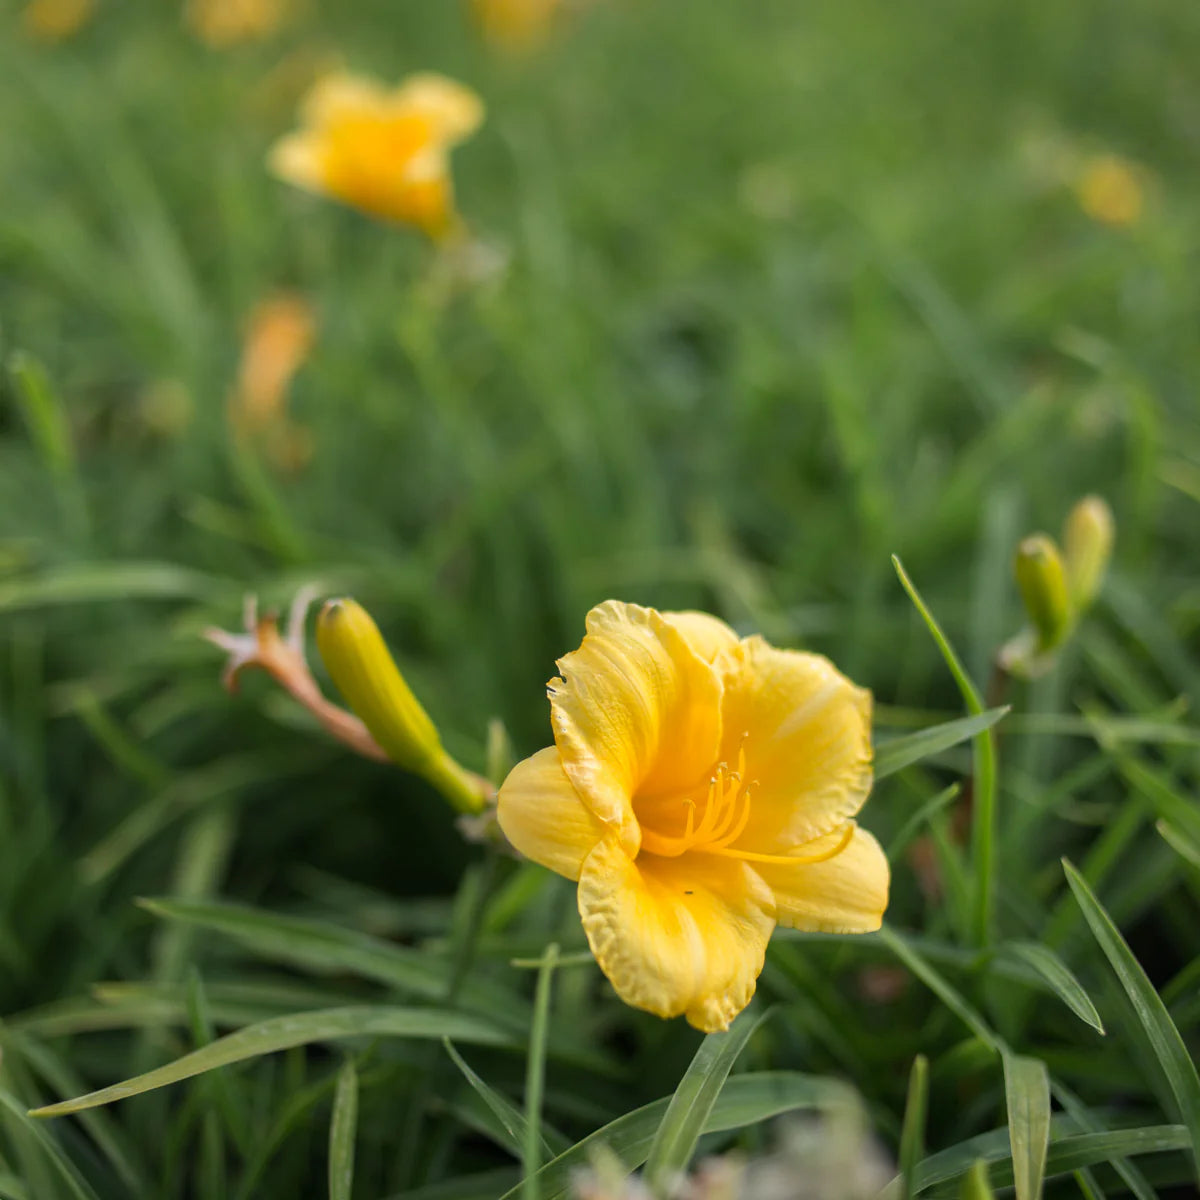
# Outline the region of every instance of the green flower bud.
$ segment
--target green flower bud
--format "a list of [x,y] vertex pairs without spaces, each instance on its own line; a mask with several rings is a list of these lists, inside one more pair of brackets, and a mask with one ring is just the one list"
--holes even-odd
[[1070,512],[1064,527],[1064,549],[1067,580],[1072,601],[1077,613],[1085,611],[1091,604],[1099,590],[1110,558],[1115,535],[1115,525],[1112,513],[1106,502],[1099,496],[1091,495],[1080,500]]
[[1036,633],[1038,653],[1046,653],[1059,645],[1071,627],[1073,612],[1065,570],[1057,547],[1051,538],[1043,534],[1035,534],[1021,541],[1015,558],[1014,571],[1030,624]]
[[483,808],[486,784],[458,765],[443,749],[436,727],[412,692],[392,658],[374,621],[360,605],[350,599],[330,600],[323,608],[317,623],[317,644],[322,660],[344,698],[388,757],[400,767],[426,778],[461,812],[478,812]]

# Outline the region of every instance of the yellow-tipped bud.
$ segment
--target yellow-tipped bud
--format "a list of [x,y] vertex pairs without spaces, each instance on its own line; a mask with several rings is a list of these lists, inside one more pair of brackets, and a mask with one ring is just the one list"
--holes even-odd
[[959,1193],[960,1200],[994,1200],[994,1193],[989,1181],[987,1161],[981,1159],[975,1161],[969,1170],[962,1178]]
[[1064,549],[1067,580],[1072,602],[1077,612],[1083,612],[1089,607],[1099,590],[1110,558],[1115,535],[1115,522],[1110,508],[1100,496],[1090,495],[1080,500],[1071,511],[1064,526]]
[[1014,564],[1014,571],[1030,623],[1037,636],[1037,651],[1043,654],[1059,645],[1071,627],[1073,614],[1065,570],[1057,547],[1051,538],[1043,534],[1034,534],[1020,542]]
[[323,661],[338,689],[384,752],[394,763],[429,780],[461,812],[479,812],[484,805],[484,782],[463,769],[444,751],[436,727],[412,692],[392,658],[376,624],[362,606],[350,598],[329,601],[322,610],[317,625],[317,646]]

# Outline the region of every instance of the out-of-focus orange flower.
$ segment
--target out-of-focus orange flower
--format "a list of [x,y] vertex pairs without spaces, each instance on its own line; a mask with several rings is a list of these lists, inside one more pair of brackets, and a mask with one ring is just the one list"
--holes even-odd
[[340,73],[318,82],[303,103],[300,130],[281,139],[271,150],[269,164],[276,175],[293,185],[334,198],[374,216],[416,226],[432,237],[442,238],[462,228],[455,211],[448,150],[475,131],[483,119],[483,104],[470,89],[440,75],[422,72],[392,90],[372,79]]
[[21,20],[23,31],[30,39],[50,43],[62,41],[76,34],[90,18],[95,11],[95,0],[31,0],[22,11]]
[[478,25],[487,41],[504,49],[522,51],[534,48],[545,40],[549,33],[556,15],[562,5],[561,0],[473,0],[473,9]]
[[315,333],[315,319],[311,306],[304,297],[294,293],[280,293],[262,302],[253,310],[248,324],[233,401],[236,420],[248,429],[262,430],[282,415],[289,383],[310,352]]
[[185,12],[185,22],[194,34],[213,49],[223,49],[242,42],[263,39],[276,32],[293,13],[293,0],[188,0]]
[[1128,227],[1138,223],[1145,206],[1144,173],[1139,166],[1115,154],[1105,154],[1088,159],[1083,165],[1074,185],[1077,197],[1084,212],[1095,221],[1115,227]]
[[311,438],[307,430],[290,421],[286,412],[287,393],[292,378],[308,356],[314,340],[316,324],[312,309],[306,298],[294,293],[281,293],[260,303],[252,313],[248,324],[236,383],[230,398],[230,418],[237,432],[263,437],[278,465],[287,469],[299,469],[312,456]]

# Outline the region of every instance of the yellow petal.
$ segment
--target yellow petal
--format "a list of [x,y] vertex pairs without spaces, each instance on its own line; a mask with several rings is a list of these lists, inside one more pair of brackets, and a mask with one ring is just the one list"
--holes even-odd
[[740,745],[745,745],[745,777],[752,799],[748,823],[735,848],[770,854],[784,853],[845,823],[863,805],[872,783],[870,729],[871,693],[854,685],[821,655],[774,649],[758,636],[745,639],[717,660],[725,678],[723,759],[733,765],[738,759]]
[[772,894],[755,871],[742,862],[700,855],[665,858],[644,854],[633,861],[612,837],[600,841],[584,863],[578,890],[579,911],[594,956],[620,997],[629,1004],[667,1018],[684,1013],[691,1024],[707,1032],[725,1029],[752,997],[774,923]]
[[429,117],[434,127],[448,143],[462,140],[475,131],[483,121],[484,107],[479,97],[470,89],[444,76],[434,73],[426,72],[412,75],[391,94],[390,102],[393,107],[405,111],[415,111]]
[[372,78],[339,71],[319,79],[308,92],[301,105],[303,123],[317,129],[349,117],[379,112],[388,102],[389,91]]
[[661,613],[664,620],[681,633],[695,652],[702,658],[711,663],[721,651],[729,649],[738,643],[738,636],[726,623],[706,613],[697,611],[680,611]]
[[274,175],[285,182],[310,191],[322,191],[325,187],[325,172],[321,146],[316,137],[310,132],[302,132],[288,135],[278,140],[268,153],[268,167]]
[[[886,858],[878,842],[869,832],[856,827],[850,841],[840,853],[825,861],[790,867],[772,864],[755,864],[755,868],[775,894],[777,919],[780,925],[813,932],[846,933],[870,932],[879,929],[887,905],[890,874]],[[826,842],[831,850],[842,835],[834,832],[804,847],[804,854],[817,853]]]
[[565,775],[557,748],[551,746],[518,763],[509,774],[499,791],[497,817],[501,828],[511,844],[524,856],[570,879],[578,879],[585,859],[605,834],[605,827],[583,803]]
[[716,672],[693,652],[683,637],[654,610],[609,600],[589,612],[582,646],[557,662],[563,677],[548,683],[555,737],[568,779],[601,820],[621,827],[626,850],[636,853],[638,833],[630,799],[637,793],[648,797],[698,787],[714,763],[720,740],[720,680]]

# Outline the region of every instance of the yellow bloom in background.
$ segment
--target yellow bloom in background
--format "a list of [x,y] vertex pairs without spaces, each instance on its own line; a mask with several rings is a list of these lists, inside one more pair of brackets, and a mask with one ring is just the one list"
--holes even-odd
[[589,612],[582,646],[558,661],[561,677],[549,682],[555,744],[516,765],[499,791],[497,820],[519,852],[578,883],[578,905],[587,938],[598,963],[624,1001],[667,1018],[680,1014],[705,1032],[725,1029],[752,997],[775,924],[820,932],[865,932],[879,928],[888,897],[889,868],[877,841],[852,821],[872,787],[871,699],[820,655],[775,649],[758,636],[742,639],[716,618],[700,613],[666,613],[610,600]]
[[1088,159],[1083,165],[1075,183],[1075,191],[1081,207],[1088,216],[1101,223],[1116,227],[1127,227],[1136,224],[1142,215],[1145,204],[1144,174],[1139,166],[1116,155],[1106,154]]
[[316,323],[312,307],[303,296],[293,293],[280,293],[260,303],[253,311],[248,323],[236,382],[229,401],[230,420],[239,432],[264,438],[269,451],[279,466],[293,470],[305,465],[312,453],[311,439],[306,430],[289,419],[286,410],[288,390],[292,379],[309,355],[315,336]]
[[562,5],[560,0],[473,0],[473,11],[479,28],[488,41],[504,49],[521,51],[535,48],[549,35],[556,15]]
[[194,34],[213,49],[224,49],[242,42],[265,39],[277,31],[292,14],[293,6],[292,0],[188,0],[185,12],[185,23]]
[[32,40],[52,43],[68,39],[80,30],[95,12],[95,0],[31,0],[22,11],[21,20],[23,32]]
[[416,226],[434,238],[444,237],[459,228],[449,168],[449,150],[476,130],[483,118],[483,103],[470,89],[438,74],[415,74],[393,90],[368,78],[339,73],[318,82],[303,103],[301,129],[277,142],[268,158],[273,172],[287,182],[313,192],[330,196],[374,216]]

